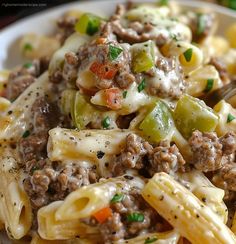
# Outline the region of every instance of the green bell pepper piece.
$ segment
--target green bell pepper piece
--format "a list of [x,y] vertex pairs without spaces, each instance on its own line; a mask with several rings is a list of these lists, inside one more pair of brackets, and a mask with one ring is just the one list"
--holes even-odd
[[72,110],[71,115],[72,113],[72,119],[73,121],[75,126],[80,130],[85,128],[92,120],[98,116],[99,111],[94,108],[93,105],[90,104],[88,99],[87,97],[80,94],[79,91],[77,91],[75,97],[74,104],[71,108]]
[[83,34],[87,34],[91,36],[96,33],[99,29],[101,21],[101,18],[95,15],[88,13],[84,13],[79,20],[75,25],[75,30],[80,33]]
[[72,116],[71,112],[71,108],[72,106],[73,108],[75,99],[76,91],[75,89],[67,89],[63,91],[60,105],[61,109],[61,111],[65,114],[69,115],[70,113]]
[[198,130],[202,132],[210,132],[214,131],[218,123],[218,117],[216,113],[201,100],[198,99],[188,95],[183,95],[179,100],[176,107],[173,115],[177,129],[181,132],[183,136],[187,139],[191,136],[193,131]]
[[150,70],[154,65],[155,61],[154,56],[155,58],[154,49],[155,45],[153,41],[149,40],[149,41],[142,43],[134,44],[131,49],[132,55],[132,68],[133,72],[138,73]]
[[173,130],[174,132],[174,122],[169,107],[162,101],[160,100],[156,102],[154,106],[141,123],[139,127],[147,137],[151,140],[155,142],[158,142],[165,139],[169,136]]

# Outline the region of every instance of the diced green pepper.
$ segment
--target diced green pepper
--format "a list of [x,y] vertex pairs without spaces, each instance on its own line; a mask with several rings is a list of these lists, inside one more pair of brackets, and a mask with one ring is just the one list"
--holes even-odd
[[88,13],[84,13],[79,20],[75,25],[75,30],[80,33],[83,34],[87,34],[91,36],[96,33],[99,29],[101,20],[101,18],[92,14]]
[[198,130],[202,132],[210,132],[214,131],[218,123],[218,117],[216,113],[202,101],[198,99],[188,95],[183,95],[179,100],[175,109],[174,113],[174,117],[176,126],[183,136],[188,139],[192,134],[193,130]]
[[67,89],[63,91],[60,105],[61,109],[63,113],[68,115],[71,114],[71,117],[73,113],[71,113],[72,109],[71,109],[74,105],[75,98],[76,92],[76,90],[74,89]]
[[144,133],[147,136],[153,141],[158,142],[164,139],[173,131],[174,127],[174,122],[171,113],[170,109],[168,107],[163,101],[160,100],[156,102],[154,106],[149,113],[144,119],[140,125],[139,127]]
[[75,125],[79,130],[83,129],[95,118],[96,118],[99,112],[90,104],[86,96],[81,95],[79,92],[80,91],[77,91],[75,97],[74,105],[72,108],[72,118]]
[[135,44],[133,45],[131,50],[132,54],[132,68],[133,72],[138,73],[150,70],[154,65],[155,60],[154,57],[154,49],[155,45],[153,41],[149,40],[149,41],[142,43]]

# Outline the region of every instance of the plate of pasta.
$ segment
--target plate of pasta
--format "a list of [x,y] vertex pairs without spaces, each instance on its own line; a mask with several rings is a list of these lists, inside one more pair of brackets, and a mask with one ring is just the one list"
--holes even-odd
[[0,222],[2,243],[61,244],[120,244],[124,243],[189,244],[236,244],[236,94],[229,99],[213,100],[211,94],[236,83],[236,13],[221,7],[196,1],[135,1],[129,2],[117,0],[67,4],[19,21],[1,32],[0,78]]

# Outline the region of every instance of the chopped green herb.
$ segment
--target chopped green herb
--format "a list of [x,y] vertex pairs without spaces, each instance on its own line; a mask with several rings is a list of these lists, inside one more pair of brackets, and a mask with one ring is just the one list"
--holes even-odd
[[103,129],[104,128],[106,129],[109,128],[111,121],[109,117],[108,116],[104,118],[102,122]]
[[39,167],[35,166],[34,165],[31,169],[31,172],[34,173],[34,171],[39,170]]
[[214,79],[207,79],[207,82],[204,92],[209,92],[213,87],[214,83]]
[[186,61],[189,62],[190,62],[190,61],[192,57],[192,50],[193,52],[192,48],[190,48],[186,50],[183,54],[185,58]]
[[123,200],[124,196],[123,194],[115,194],[111,200],[111,203],[115,203],[120,202]]
[[178,41],[178,38],[176,34],[172,34],[171,37],[174,41]]
[[155,237],[151,238],[148,237],[145,241],[144,244],[147,244],[152,243],[158,240],[159,239]]
[[33,64],[29,62],[30,63],[26,63],[22,66],[25,68],[30,68],[34,65]]
[[110,60],[114,60],[118,58],[118,57],[121,53],[123,50],[123,49],[110,45],[109,46],[109,56]]
[[27,130],[23,133],[22,137],[25,138],[29,136],[30,135],[30,131],[28,130]]
[[235,117],[231,114],[229,113],[227,117],[227,123],[229,123],[235,119]]
[[128,222],[143,222],[144,220],[144,215],[140,213],[132,213],[128,215],[127,214],[127,218]]
[[128,91],[126,89],[123,93],[123,98],[126,98],[127,96]]
[[159,1],[160,5],[168,5],[169,0],[161,0]]
[[138,92],[140,92],[145,89],[146,83],[145,84],[145,80],[144,78],[138,86]]
[[25,52],[28,51],[32,51],[33,48],[31,44],[30,43],[26,43],[23,48],[23,49]]
[[232,9],[236,10],[236,1],[234,0],[228,0],[228,7]]
[[197,35],[201,35],[204,31],[206,26],[205,16],[202,14],[197,14],[198,21],[197,24]]

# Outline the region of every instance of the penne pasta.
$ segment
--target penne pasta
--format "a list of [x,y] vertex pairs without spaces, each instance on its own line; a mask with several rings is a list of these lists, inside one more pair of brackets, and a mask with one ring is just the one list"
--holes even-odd
[[169,57],[172,56],[177,56],[183,69],[186,73],[188,73],[198,68],[202,65],[203,61],[203,54],[201,50],[196,46],[189,43],[185,41],[173,41],[169,43],[168,43],[161,48],[161,50],[165,56]]
[[124,146],[126,136],[130,133],[130,131],[114,130],[85,130],[79,131],[66,129],[56,128],[49,131],[49,138],[47,150],[48,152],[48,157],[53,161],[69,159],[76,159],[82,156],[86,156],[94,160],[97,160],[97,152],[100,151],[104,152],[107,155],[113,155],[119,153]]
[[45,92],[49,89],[50,85],[48,82],[48,72],[39,77],[37,81],[35,82],[22,93],[8,108],[6,112],[0,119],[0,140],[12,138],[17,138],[21,137],[24,131],[28,129],[31,113],[31,108],[33,103],[37,97],[44,96]]
[[5,150],[1,152],[5,155],[1,157],[0,168],[0,176],[1,180],[0,189],[1,198],[0,200],[1,212],[4,221],[5,227],[7,231],[9,236],[16,239],[19,239],[26,235],[31,227],[32,221],[32,212],[30,202],[27,195],[21,186],[20,181],[19,174],[21,174],[20,170],[17,169],[17,163],[10,153]]
[[48,240],[63,240],[72,239],[78,236],[82,237],[91,235],[91,237],[98,234],[98,230],[95,228],[93,228],[82,223],[81,222],[78,218],[71,219],[67,221],[65,219],[61,220],[60,220],[56,217],[58,209],[62,206],[63,202],[64,201],[56,201],[44,207],[40,208],[37,215],[38,222],[39,226],[38,231],[41,238]]
[[117,191],[123,187],[125,187],[125,182],[118,178],[116,179],[111,179],[87,186],[82,187],[79,189],[73,192],[67,197],[63,203],[56,212],[55,216],[57,220],[67,220],[84,218],[89,217],[98,211],[108,206],[109,206],[110,201]]
[[223,200],[225,194],[224,190],[221,189],[214,186],[209,180],[202,172],[195,170],[193,170],[193,171],[185,173],[178,173],[178,181],[187,188],[200,200],[207,206],[211,208],[223,221],[226,225],[228,218],[228,210]]
[[122,240],[114,242],[114,244],[142,244],[146,243],[161,244],[175,244],[179,243],[180,236],[177,231],[173,230],[173,231],[164,232],[160,233],[153,233],[142,235],[139,236],[131,239],[126,240]]
[[147,202],[163,217],[169,221],[179,232],[182,235],[194,244],[197,243],[219,243],[232,244],[236,242],[236,238],[232,232],[210,208],[204,204],[188,190],[177,182],[170,176],[165,173],[156,173],[153,177],[146,185],[142,191],[142,195]]
[[219,76],[219,74],[215,67],[211,65],[205,65],[205,66],[198,68],[200,69],[195,70],[188,75],[187,83],[188,81],[187,93],[192,96],[198,97],[205,94],[205,93],[209,93],[217,89],[222,88],[223,84]]
[[224,100],[222,100],[214,106],[214,110],[215,110],[219,117],[219,121],[217,127],[216,126],[216,131],[219,136],[223,136],[225,134],[230,131],[232,131],[236,132],[236,120],[232,119],[231,121],[230,116],[234,116],[232,118],[236,117],[236,109],[231,106],[232,105],[228,103]]

